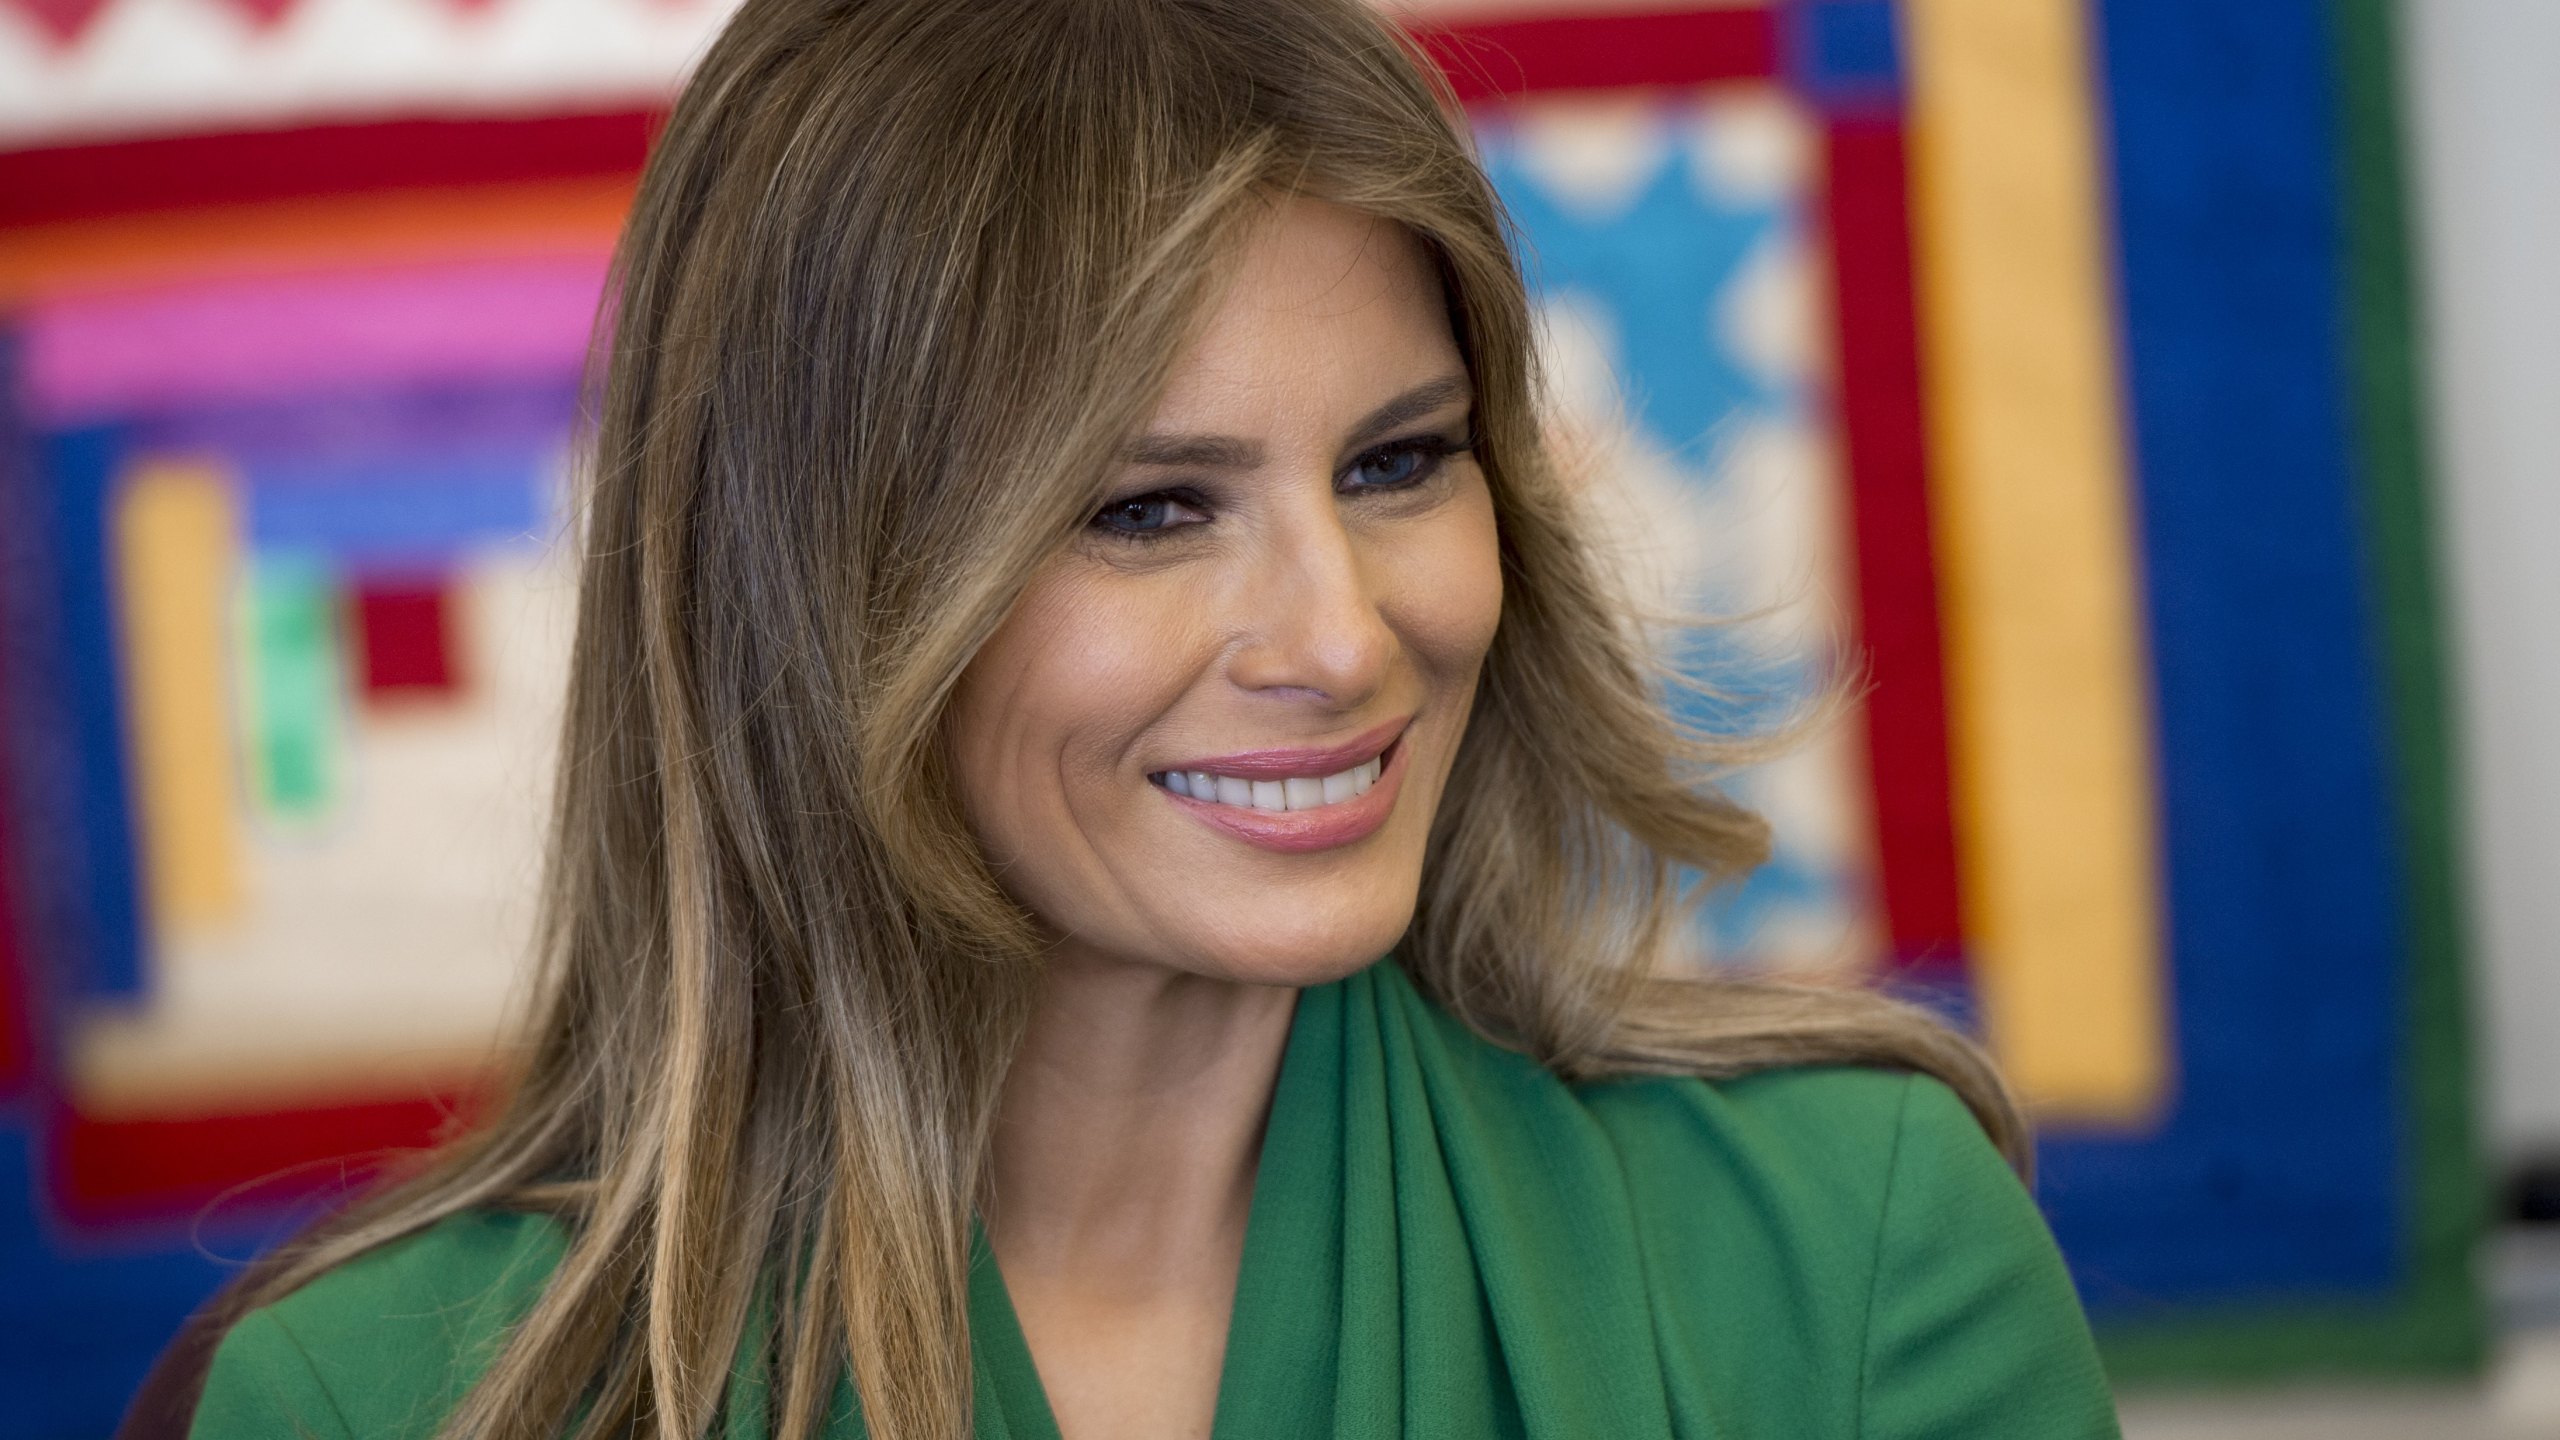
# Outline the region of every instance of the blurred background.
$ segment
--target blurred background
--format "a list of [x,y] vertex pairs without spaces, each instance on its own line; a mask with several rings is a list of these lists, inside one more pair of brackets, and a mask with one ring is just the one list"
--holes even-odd
[[[1846,665],[1867,677],[1855,719],[1735,784],[1777,823],[1778,860],[1706,911],[1696,962],[1874,976],[1985,1034],[2041,1121],[2039,1197],[2073,1265],[2139,1437],[2560,1437],[2560,296],[2560,7],[2521,0],[1774,0],[1767,4],[1476,0],[1400,10],[1457,84],[1528,252],[1567,438],[1597,455],[1622,561],[1657,597],[1749,615],[1694,660],[1773,706]],[[11,1435],[102,1437],[161,1344],[232,1265],[485,1096],[523,953],[571,591],[561,537],[578,368],[610,245],[656,117],[727,9],[722,0],[0,0],[0,1407]]]

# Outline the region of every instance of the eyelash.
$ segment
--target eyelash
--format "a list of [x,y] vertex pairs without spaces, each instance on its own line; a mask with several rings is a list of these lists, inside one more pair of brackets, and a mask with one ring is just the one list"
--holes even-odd
[[[1351,463],[1351,470],[1410,454],[1425,462],[1417,474],[1393,483],[1353,487],[1360,493],[1397,493],[1418,488],[1437,476],[1450,458],[1474,451],[1478,440],[1472,435],[1454,442],[1441,437],[1418,437],[1386,443],[1365,452]],[[1106,524],[1104,517],[1144,502],[1162,500],[1178,502],[1199,509],[1208,509],[1206,501],[1195,489],[1181,486],[1160,488],[1117,498],[1105,504],[1088,522],[1088,528],[1120,540],[1141,544],[1152,543],[1179,531],[1195,528],[1200,521],[1137,531]]]

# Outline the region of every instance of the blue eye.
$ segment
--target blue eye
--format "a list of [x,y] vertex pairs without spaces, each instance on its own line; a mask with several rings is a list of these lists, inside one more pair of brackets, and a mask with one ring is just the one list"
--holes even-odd
[[1404,448],[1367,457],[1353,466],[1354,472],[1367,472],[1377,486],[1392,486],[1407,482],[1425,472],[1437,455],[1427,455],[1418,449]]
[[1394,442],[1374,449],[1353,462],[1349,474],[1369,477],[1368,482],[1350,487],[1363,490],[1392,490],[1405,488],[1431,478],[1449,457],[1472,450],[1473,440],[1452,441],[1438,437],[1424,437]]
[[1205,519],[1181,520],[1178,512],[1189,511],[1198,517],[1199,503],[1181,491],[1156,491],[1127,497],[1109,502],[1091,518],[1090,527],[1116,535],[1142,539],[1151,538]]

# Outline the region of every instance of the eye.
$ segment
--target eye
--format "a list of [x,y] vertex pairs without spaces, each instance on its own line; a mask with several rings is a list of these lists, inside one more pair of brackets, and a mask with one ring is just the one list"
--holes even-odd
[[1187,492],[1170,490],[1149,492],[1114,500],[1103,506],[1090,521],[1090,528],[1114,535],[1143,540],[1208,520],[1199,510],[1198,496],[1187,496]]
[[1397,440],[1366,452],[1352,463],[1346,474],[1357,482],[1347,487],[1355,490],[1390,491],[1413,487],[1433,477],[1450,457],[1474,449],[1473,437],[1455,440],[1434,436]]

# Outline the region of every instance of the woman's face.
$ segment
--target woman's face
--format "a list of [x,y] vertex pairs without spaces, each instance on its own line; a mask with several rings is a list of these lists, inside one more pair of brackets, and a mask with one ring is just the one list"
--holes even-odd
[[962,678],[952,715],[953,756],[970,820],[1010,892],[1063,936],[1062,953],[1271,984],[1314,985],[1357,969],[1393,948],[1412,916],[1428,831],[1466,721],[1503,598],[1487,482],[1470,452],[1472,397],[1432,265],[1403,229],[1320,201],[1293,200],[1273,211],[1115,478],[1110,501],[1044,569]]

